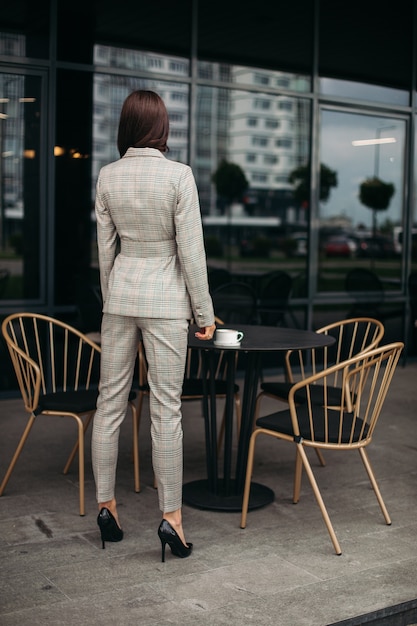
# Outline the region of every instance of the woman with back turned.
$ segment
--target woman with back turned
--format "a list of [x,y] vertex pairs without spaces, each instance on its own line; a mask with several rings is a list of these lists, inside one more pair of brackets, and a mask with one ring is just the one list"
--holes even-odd
[[[97,235],[103,307],[101,335],[101,366],[100,389],[92,436],[92,458],[99,512],[98,519],[103,548],[106,541],[121,541],[123,534],[116,509],[115,482],[120,426],[125,417],[140,336],[142,337],[148,364],[153,468],[157,482],[159,503],[163,518],[158,530],[164,562],[167,543],[173,555],[184,558],[190,555],[193,545],[186,541],[182,524],[183,443],[181,397],[186,358],[189,321],[193,317],[200,329],[195,335],[202,340],[211,340],[215,329],[213,308],[209,290],[198,193],[190,166],[166,159],[169,122],[167,110],[161,98],[153,91],[139,90],[130,94],[123,103],[118,130],[118,148],[121,159],[102,168],[97,181],[96,200]],[[115,252],[120,241],[120,254]]]

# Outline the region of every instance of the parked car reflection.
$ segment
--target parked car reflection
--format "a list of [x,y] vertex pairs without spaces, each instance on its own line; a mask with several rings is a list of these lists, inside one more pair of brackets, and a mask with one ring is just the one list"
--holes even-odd
[[349,258],[355,256],[357,249],[357,245],[355,241],[351,238],[343,235],[329,237],[325,242],[323,250],[326,257],[344,257]]
[[357,256],[371,258],[391,258],[396,256],[395,246],[393,240],[389,236],[366,237],[359,240],[359,244],[357,250]]

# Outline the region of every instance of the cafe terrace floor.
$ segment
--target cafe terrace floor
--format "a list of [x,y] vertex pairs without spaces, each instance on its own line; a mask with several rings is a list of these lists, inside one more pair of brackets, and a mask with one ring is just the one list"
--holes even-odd
[[[0,502],[0,625],[104,626],[233,625],[315,626],[372,624],[398,626],[417,624],[417,361],[409,358],[405,366],[400,362],[369,452],[393,525],[386,525],[357,453],[339,454],[326,451],[327,467],[319,467],[314,454],[310,457],[344,554],[336,556],[308,481],[304,479],[299,504],[291,504],[294,448],[286,443],[259,438],[253,479],[274,489],[275,499],[271,505],[249,512],[246,530],[239,529],[240,514],[199,510],[184,506],[183,515],[187,539],[195,544],[191,557],[184,560],[173,557],[168,549],[166,562],[161,564],[161,548],[157,533],[160,517],[151,469],[148,406],[146,400],[140,435],[141,493],[134,493],[131,447],[131,421],[129,416],[122,426],[117,484],[118,510],[125,533],[122,543],[108,543],[103,551],[96,522],[97,516],[88,433],[86,449],[86,516],[78,515],[77,463],[69,475],[60,473],[75,437],[73,420],[40,417],[37,421]],[[200,402],[184,403],[185,482],[204,477],[204,431]],[[26,420],[20,398],[0,401],[0,477],[3,476]],[[276,404],[269,400],[263,411],[276,410]],[[268,369],[265,376],[278,374]]]

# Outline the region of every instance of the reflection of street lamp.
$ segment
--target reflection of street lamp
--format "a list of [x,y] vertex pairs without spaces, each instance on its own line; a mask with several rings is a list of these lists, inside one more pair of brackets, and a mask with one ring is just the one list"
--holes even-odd
[[[391,196],[394,191],[394,186],[386,183],[379,179],[380,144],[396,143],[395,137],[380,137],[383,131],[396,128],[395,125],[376,127],[376,137],[371,139],[356,140],[352,141],[352,146],[367,146],[371,145],[375,146],[374,161],[374,171],[373,178],[369,178],[362,183],[360,187],[361,191],[361,201],[367,206],[372,209],[372,223],[373,237],[376,233],[376,214],[377,210],[383,209],[387,208]],[[385,204],[383,196],[385,196],[387,201]],[[385,192],[382,197],[381,192]]]
[[379,167],[380,145],[383,144],[396,143],[396,137],[389,137],[381,138],[381,132],[385,130],[396,128],[395,124],[393,126],[389,126],[379,127],[376,130],[376,138],[357,140],[353,140],[352,145],[356,147],[373,145],[375,146],[374,167],[374,177],[378,177],[379,173]]
[[374,177],[377,178],[379,177],[379,169],[380,147],[381,144],[391,143],[395,143],[396,139],[393,137],[381,138],[382,131],[394,129],[396,128],[395,124],[390,126],[377,127],[376,132],[375,148],[374,167]]

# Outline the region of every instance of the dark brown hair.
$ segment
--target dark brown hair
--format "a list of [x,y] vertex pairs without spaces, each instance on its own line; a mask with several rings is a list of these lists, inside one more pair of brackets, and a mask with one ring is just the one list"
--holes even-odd
[[152,91],[146,90],[136,90],[127,97],[122,107],[119,124],[117,144],[120,156],[123,157],[129,147],[143,148],[144,147],[155,148],[163,152],[168,151],[167,140],[169,132],[169,122],[168,113],[165,104],[158,94]]

